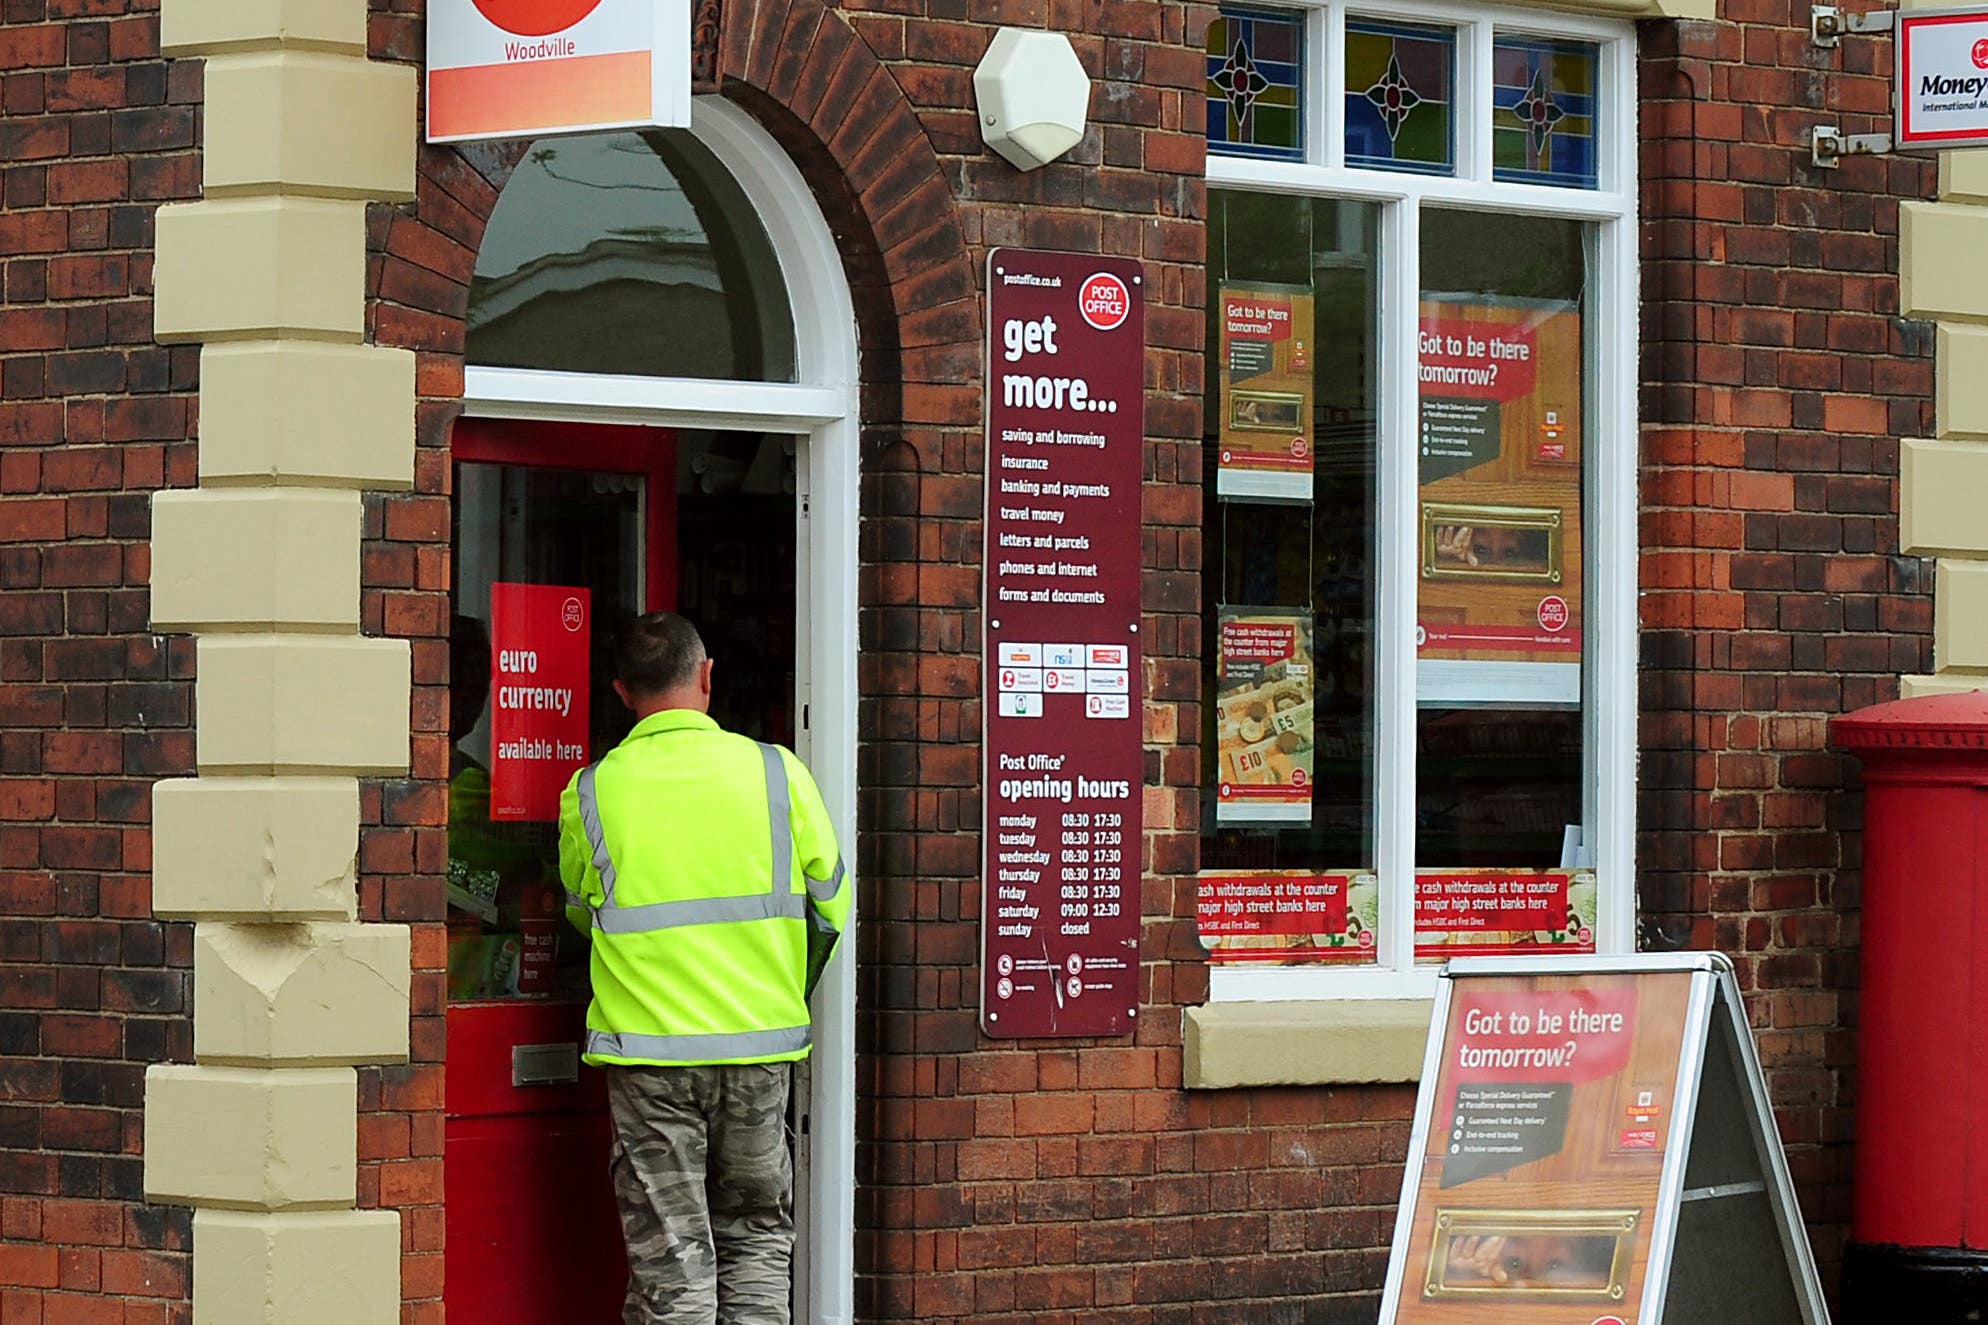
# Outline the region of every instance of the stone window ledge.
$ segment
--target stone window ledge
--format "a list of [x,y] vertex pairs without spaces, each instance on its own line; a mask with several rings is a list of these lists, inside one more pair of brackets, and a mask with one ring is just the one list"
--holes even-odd
[[1184,1086],[1190,1089],[1417,1082],[1422,1069],[1432,1002],[1420,999],[1380,1000],[1325,999],[1269,1002],[1218,1002],[1183,1010]]

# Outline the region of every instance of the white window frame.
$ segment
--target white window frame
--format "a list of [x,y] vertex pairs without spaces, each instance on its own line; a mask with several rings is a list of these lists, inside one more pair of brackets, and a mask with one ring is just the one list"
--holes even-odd
[[[1378,571],[1375,693],[1376,861],[1383,905],[1378,966],[1210,967],[1209,1001],[1431,998],[1439,967],[1414,964],[1417,577],[1413,574],[1419,483],[1414,438],[1419,416],[1418,359],[1420,212],[1425,203],[1592,222],[1587,388],[1590,402],[1584,460],[1590,555],[1585,607],[1589,648],[1583,660],[1585,743],[1591,771],[1584,818],[1595,827],[1595,867],[1600,894],[1597,952],[1632,953],[1635,942],[1635,836],[1638,398],[1637,111],[1635,29],[1629,22],[1501,6],[1361,0],[1295,4],[1248,0],[1252,7],[1306,10],[1304,162],[1208,154],[1210,187],[1380,203]],[[1444,176],[1347,166],[1344,156],[1344,26],[1348,15],[1451,26],[1457,30],[1454,119],[1456,174]],[[1597,189],[1496,181],[1493,177],[1491,93],[1494,32],[1589,42],[1598,45]]]
[[[856,319],[836,240],[802,174],[773,138],[742,110],[715,96],[694,99],[690,131],[726,166],[753,205],[774,249],[794,317],[797,383],[649,377],[465,366],[464,413],[480,417],[793,433],[806,439],[797,503],[806,601],[797,605],[807,628],[808,655],[796,669],[809,717],[802,741],[854,880],[856,783],[859,452],[859,373]],[[810,1124],[804,1189],[797,1192],[796,1286],[801,1319],[816,1325],[841,1325],[854,1319],[855,1137],[855,954],[857,915],[850,923],[814,994],[815,1042],[808,1079]]]

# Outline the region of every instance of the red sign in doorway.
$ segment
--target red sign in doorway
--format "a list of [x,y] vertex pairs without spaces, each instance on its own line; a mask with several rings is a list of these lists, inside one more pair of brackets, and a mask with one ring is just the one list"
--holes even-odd
[[587,588],[498,582],[491,587],[491,820],[549,821],[558,819],[560,795],[575,770],[587,762],[590,693],[590,595]]

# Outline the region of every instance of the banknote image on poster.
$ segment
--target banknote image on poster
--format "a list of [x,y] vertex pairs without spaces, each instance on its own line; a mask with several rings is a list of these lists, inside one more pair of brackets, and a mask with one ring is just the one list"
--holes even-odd
[[1582,644],[1582,329],[1580,308],[1571,303],[1440,296],[1423,300],[1420,339],[1418,698],[1426,705],[1528,704],[1579,705]]
[[1299,503],[1312,500],[1315,441],[1313,433],[1314,297],[1310,288],[1261,284],[1220,286],[1219,421],[1218,496]]
[[590,592],[586,587],[497,582],[491,586],[491,664],[490,819],[494,821],[552,821],[558,819],[560,795],[573,773],[588,761],[590,706]]
[[[1681,971],[1658,974],[1498,975],[1459,979],[1450,998],[1437,1077],[1423,1086],[1431,1106],[1425,1149],[1410,1158],[1414,1204],[1400,1246],[1405,1272],[1394,1320],[1400,1325],[1591,1325],[1602,1319],[1637,1325],[1686,1039],[1692,976]],[[1645,1119],[1635,1150],[1622,1146],[1623,1121]]]
[[1226,607],[1219,612],[1216,702],[1216,732],[1218,775],[1217,819],[1225,823],[1268,822],[1310,822],[1315,751],[1314,704],[1313,616],[1308,610],[1289,608]]
[[1379,926],[1379,894],[1377,877],[1370,873],[1324,873],[1297,870],[1275,871],[1203,871],[1198,878],[1197,918],[1201,942],[1213,964],[1294,965],[1321,963],[1375,963]]
[[1592,872],[1513,869],[1418,869],[1415,906],[1416,954],[1418,961],[1439,961],[1463,955],[1534,955],[1595,952],[1598,886]]

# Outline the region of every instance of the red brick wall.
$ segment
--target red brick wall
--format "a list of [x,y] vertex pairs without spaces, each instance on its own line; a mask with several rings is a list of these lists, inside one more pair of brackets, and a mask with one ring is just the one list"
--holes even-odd
[[190,929],[152,920],[149,878],[150,781],[192,771],[192,641],[149,634],[149,491],[193,483],[192,402],[198,351],[155,346],[151,326],[152,213],[159,201],[197,196],[199,70],[160,61],[155,6],[143,0],[6,0],[0,7],[0,1322],[24,1325],[113,1320],[148,1325],[187,1321],[189,1214],[142,1205],[141,1111],[145,1065],[190,1057]]
[[1898,199],[1930,196],[1935,184],[1933,158],[1857,158],[1830,172],[1810,164],[1808,127],[1828,121],[1856,133],[1887,128],[1889,43],[1850,37],[1836,53],[1809,44],[1807,6],[1784,0],[1723,0],[1721,24],[1645,25],[1642,70],[1644,96],[1643,719],[1639,856],[1646,945],[1720,948],[1735,957],[1817,1254],[1833,1276],[1847,1221],[1854,1046],[1860,809],[1851,762],[1826,750],[1827,717],[1897,696],[1897,676],[1931,671],[1931,563],[1898,555],[1898,437],[1931,435],[1932,327],[1898,318]]

